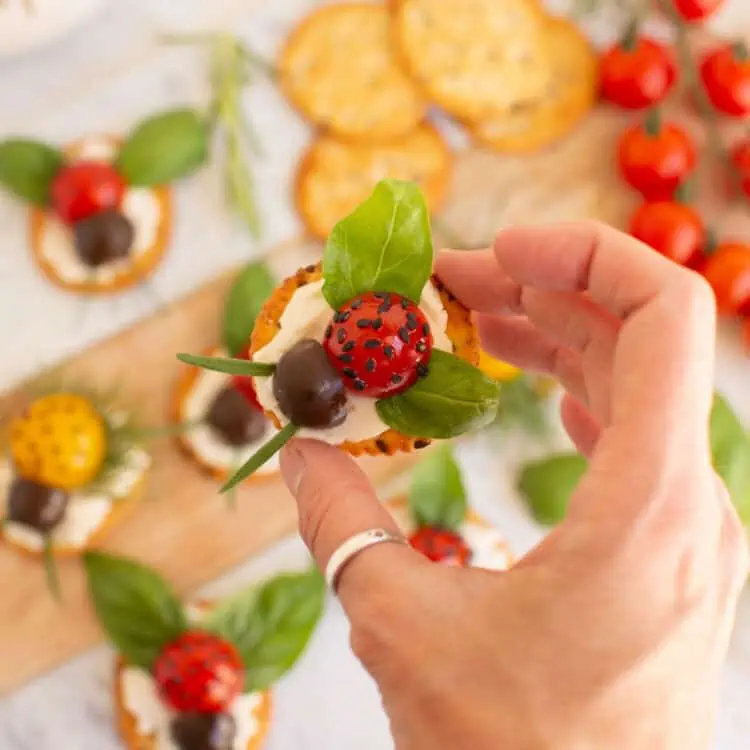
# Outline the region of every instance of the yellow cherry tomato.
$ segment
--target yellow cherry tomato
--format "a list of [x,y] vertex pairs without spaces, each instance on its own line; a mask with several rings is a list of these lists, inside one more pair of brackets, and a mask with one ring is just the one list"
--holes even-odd
[[11,424],[11,453],[17,472],[25,478],[53,487],[69,490],[80,488],[90,484],[100,472],[105,459],[107,448],[107,430],[102,416],[87,398],[74,394],[57,393],[42,397],[33,402],[25,414],[13,420]]
[[502,361],[492,357],[482,350],[480,351],[479,368],[487,376],[496,380],[505,381],[512,380],[520,374],[520,370],[513,366]]

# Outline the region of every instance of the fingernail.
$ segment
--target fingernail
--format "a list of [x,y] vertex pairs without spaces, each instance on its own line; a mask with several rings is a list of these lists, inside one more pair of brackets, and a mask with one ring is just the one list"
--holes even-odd
[[282,449],[280,457],[280,465],[283,478],[290,492],[296,497],[300,485],[306,469],[306,465],[304,457],[293,441]]

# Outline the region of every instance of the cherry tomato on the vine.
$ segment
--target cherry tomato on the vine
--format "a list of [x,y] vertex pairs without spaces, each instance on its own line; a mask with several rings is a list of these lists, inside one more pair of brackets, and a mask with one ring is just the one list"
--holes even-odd
[[721,45],[707,54],[701,62],[700,73],[707,96],[715,108],[722,113],[734,117],[741,117],[750,114],[750,55],[746,46],[742,43]]
[[709,257],[703,270],[703,275],[712,287],[716,296],[717,306],[720,313],[728,315],[750,315],[750,246],[737,242],[726,242],[720,244]]
[[742,191],[750,198],[750,138],[738,142],[733,148],[731,154],[732,161],[739,178],[739,181]]
[[684,20],[690,22],[696,22],[704,20],[711,16],[724,4],[724,0],[672,0],[677,11]]
[[601,95],[624,109],[643,109],[664,100],[677,79],[677,68],[670,50],[663,44],[653,39],[637,35],[635,29],[631,28],[625,38],[604,53],[600,62]]
[[618,162],[620,171],[625,181],[650,201],[665,200],[672,198],[676,190],[694,170],[696,162],[696,150],[692,140],[685,130],[673,123],[660,123],[658,113],[652,113],[644,123],[633,125],[625,131],[621,138],[618,149]]
[[630,234],[678,264],[694,268],[701,259],[706,239],[706,232],[700,216],[688,205],[672,201],[660,201],[642,204],[631,218]]

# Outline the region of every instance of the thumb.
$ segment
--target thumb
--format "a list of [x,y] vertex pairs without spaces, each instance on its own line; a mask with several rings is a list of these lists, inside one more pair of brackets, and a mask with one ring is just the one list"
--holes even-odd
[[[286,445],[280,456],[281,471],[288,487],[298,504],[300,535],[322,571],[337,548],[354,534],[381,527],[395,536],[402,536],[399,528],[386,508],[381,504],[365,474],[353,459],[340,449],[318,441],[296,438]],[[337,592],[345,608],[349,609],[353,598],[359,598],[369,589],[386,588],[395,577],[403,574],[405,565],[413,564],[419,557],[407,544],[381,543],[365,549],[350,560],[341,572],[337,585]]]

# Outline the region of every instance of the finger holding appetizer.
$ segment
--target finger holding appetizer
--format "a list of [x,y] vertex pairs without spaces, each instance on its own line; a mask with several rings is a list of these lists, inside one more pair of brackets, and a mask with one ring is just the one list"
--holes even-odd
[[44,558],[50,587],[59,596],[54,558],[78,556],[118,522],[140,495],[152,460],[143,445],[146,433],[135,425],[132,415],[122,410],[105,396],[81,390],[52,391],[33,398],[26,409],[9,422],[8,456],[0,462],[0,495],[3,499],[1,537],[4,542],[24,553]]
[[85,561],[90,593],[99,622],[119,654],[115,669],[114,702],[119,730],[127,750],[260,750],[271,722],[272,685],[293,666],[305,649],[323,610],[325,587],[321,576],[315,571],[279,575],[221,602],[199,602],[184,604],[157,573],[134,561],[93,551],[86,554]]
[[[247,377],[191,367],[178,382],[174,414],[177,424],[185,427],[176,438],[182,450],[210,475],[224,481],[278,431],[266,416],[257,398],[252,379]],[[209,355],[215,358],[228,357],[247,358],[248,343],[259,311],[274,287],[274,280],[264,263],[251,263],[239,272],[229,292],[225,305],[221,345],[213,349]],[[275,477],[278,472],[278,462],[274,457],[258,469],[253,479]]]
[[104,294],[127,288],[147,278],[159,264],[166,251],[171,230],[172,206],[169,184],[191,173],[206,161],[208,146],[208,127],[201,115],[189,108],[166,112],[144,120],[123,138],[102,135],[83,138],[62,150],[42,142],[23,138],[13,138],[0,142],[0,186],[28,204],[31,210],[29,239],[34,259],[45,276],[57,286],[74,292]]
[[315,438],[340,447],[353,455],[390,455],[426,447],[431,440],[449,438],[482,427],[494,419],[498,405],[500,385],[478,370],[479,342],[470,314],[432,273],[433,252],[428,213],[422,192],[412,183],[386,179],[378,183],[370,197],[336,225],[328,239],[321,266],[307,266],[282,283],[269,297],[257,318],[250,342],[250,362],[238,358],[222,359],[180,354],[181,361],[230,374],[252,377],[259,403],[280,431],[225,484],[227,490],[264,465],[294,434]]
[[470,509],[460,469],[450,443],[434,448],[416,467],[411,474],[408,494],[396,494],[384,501],[413,548],[432,561],[455,567],[476,567],[493,570],[505,570],[513,564],[513,556],[503,536]]

